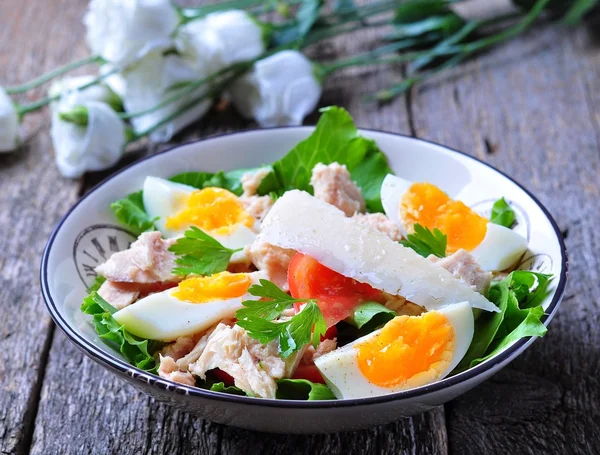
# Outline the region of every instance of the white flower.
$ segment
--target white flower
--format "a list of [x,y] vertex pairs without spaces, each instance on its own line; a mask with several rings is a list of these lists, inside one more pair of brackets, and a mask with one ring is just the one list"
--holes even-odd
[[[124,86],[123,101],[127,113],[133,113],[149,109],[182,91],[185,83],[201,79],[207,76],[199,72],[185,60],[177,55],[171,54],[164,55],[159,51],[153,51],[123,73]],[[186,104],[205,93],[207,88],[203,86],[162,108],[142,116],[135,116],[130,120],[136,133],[143,132],[163,119],[181,109]],[[176,133],[206,113],[210,107],[211,102],[206,100],[193,107],[150,134],[151,141],[160,142],[166,142]]]
[[19,117],[15,105],[2,87],[0,87],[0,153],[9,152],[17,148],[19,144]]
[[83,103],[88,115],[87,125],[80,125],[59,119],[58,112],[66,112],[62,107],[69,108],[73,107],[72,100],[64,99],[58,106],[52,118],[51,135],[55,151],[55,157],[58,168],[62,175],[69,178],[78,178],[87,171],[96,171],[106,169],[117,163],[123,154],[126,141],[126,132],[125,125],[114,110],[104,103],[96,101],[90,101]]
[[114,108],[121,104],[121,100],[108,85],[98,83],[82,90],[76,90],[80,87],[86,85],[96,79],[96,76],[90,75],[83,75],[85,76],[67,77],[54,82],[47,93],[51,97],[61,95],[61,100],[51,103],[51,110],[54,112],[60,103],[62,109],[68,109],[67,102],[74,103],[71,107],[83,104],[88,101],[98,101],[106,103]]
[[228,11],[212,13],[201,19],[194,20],[182,26],[178,31],[178,46],[181,53],[186,58],[195,62],[197,67],[209,74],[220,70],[235,63],[255,59],[265,52],[265,39],[263,27],[251,16],[247,12],[239,10],[230,10]]
[[100,55],[106,60],[119,66],[124,67],[141,57],[150,49],[170,47],[172,43],[170,37],[179,23],[178,13],[169,0],[91,0],[87,11],[84,17],[84,23],[87,29],[87,42],[93,53]]
[[230,93],[232,101],[241,114],[248,118],[254,118],[260,126],[265,127],[291,125],[300,125],[306,115],[314,110],[320,98],[322,90],[320,82],[314,74],[313,64],[300,52],[288,50],[280,52],[257,62],[252,70],[234,83],[231,88]]

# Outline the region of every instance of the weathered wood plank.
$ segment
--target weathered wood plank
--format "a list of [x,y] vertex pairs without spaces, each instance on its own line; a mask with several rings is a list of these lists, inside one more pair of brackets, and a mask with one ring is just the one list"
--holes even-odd
[[[38,270],[43,247],[52,229],[60,217],[77,198],[77,183],[63,180],[54,167],[49,135],[30,136],[49,122],[43,116],[35,114],[28,118],[23,130],[27,140],[22,149],[12,154],[0,154],[0,229],[3,234],[0,239],[0,301],[4,315],[0,321],[0,453],[23,454],[28,451],[33,423],[52,332],[52,325],[43,303],[39,288]],[[85,51],[80,44],[69,39],[54,39],[51,47],[47,38],[70,34],[52,19],[74,9],[67,1],[41,2],[22,0],[17,8],[14,2],[0,2],[0,85],[13,84],[29,80],[34,75],[80,55]],[[23,103],[41,95],[40,90],[19,99]]]
[[[356,450],[362,447],[375,449],[384,453],[408,453],[447,454],[447,445],[443,409],[387,426],[356,433],[306,438],[259,434],[210,423],[155,402],[131,388],[82,355],[61,333],[57,331],[52,344],[36,421],[32,452],[38,454],[69,453],[237,453],[251,450],[276,453],[294,453],[300,446],[305,453],[339,453]],[[384,109],[361,104],[360,96],[379,86],[386,74],[362,70],[359,77],[349,75],[352,71],[340,74],[329,82],[321,105],[337,104],[347,107],[353,114],[360,126],[408,132],[407,115],[403,98]],[[247,127],[236,114],[226,112],[212,114],[203,127],[193,126],[178,138],[180,142],[217,132]],[[338,55],[347,47],[361,45],[365,50],[370,43],[368,36],[358,40],[339,39],[334,47],[319,48],[316,52]],[[108,172],[85,176],[85,187],[89,188]],[[147,153],[155,151],[154,146]]]
[[453,453],[596,453],[600,444],[598,428],[600,385],[600,354],[596,347],[600,342],[598,259],[600,208],[598,180],[600,176],[598,78],[600,51],[581,31],[576,32],[543,27],[487,56],[480,57],[448,76],[421,88],[413,94],[414,119],[418,135],[463,150],[496,166],[515,178],[535,193],[554,215],[567,236],[570,264],[570,281],[565,299],[545,339],[538,341],[516,361],[485,384],[446,406],[450,448]]

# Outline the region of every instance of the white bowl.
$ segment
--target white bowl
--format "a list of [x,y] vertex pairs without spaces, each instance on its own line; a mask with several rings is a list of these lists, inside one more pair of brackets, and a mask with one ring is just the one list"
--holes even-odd
[[[382,424],[431,409],[464,393],[488,378],[524,351],[535,339],[521,339],[494,357],[465,372],[429,385],[380,397],[331,401],[312,401],[273,400],[236,396],[181,385],[147,373],[130,365],[117,353],[101,342],[79,309],[87,287],[94,279],[93,268],[114,251],[126,248],[136,237],[119,225],[108,206],[127,194],[141,189],[146,176],[150,175],[167,178],[186,171],[213,171],[253,167],[278,159],[313,131],[313,126],[256,130],[225,135],[183,145],[134,163],[95,187],[68,212],[51,235],[42,258],[41,281],[44,298],[54,321],[83,352],[116,374],[155,398],[216,422],[262,431],[289,433],[310,433],[344,431]],[[361,130],[362,134],[375,140],[388,158],[390,165],[397,175],[415,181],[428,181],[439,186],[453,197],[457,197],[483,214],[489,213],[493,201],[504,196],[515,208],[520,232],[528,238],[530,248],[521,261],[519,267],[555,275],[550,294],[543,305],[547,314],[543,323],[548,324],[558,307],[563,295],[567,279],[567,256],[561,233],[549,213],[536,198],[514,181],[488,165],[462,153],[423,140],[371,130]]]

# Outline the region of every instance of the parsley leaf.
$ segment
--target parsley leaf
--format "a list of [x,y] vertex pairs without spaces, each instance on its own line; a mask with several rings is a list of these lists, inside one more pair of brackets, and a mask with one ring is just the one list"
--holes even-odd
[[276,393],[276,398],[280,399],[301,400],[306,400],[310,401],[319,400],[332,400],[336,398],[330,388],[323,384],[314,383],[305,379],[288,379],[287,378],[277,380],[278,387]]
[[111,204],[111,208],[118,220],[129,228],[134,234],[138,235],[146,231],[155,230],[154,223],[155,219],[151,219],[144,209],[142,191],[138,191],[127,196]]
[[104,343],[115,350],[120,352],[130,363],[141,369],[155,373],[158,366],[153,356],[154,353],[163,347],[163,343],[157,341],[140,338],[130,333],[121,325],[112,316],[117,310],[107,302],[94,290],[90,295],[85,298],[81,307],[82,313],[93,315],[93,322],[97,333]]
[[428,257],[431,254],[441,258],[445,257],[446,253],[447,236],[434,227],[433,233],[427,228],[417,223],[414,226],[414,234],[407,234],[407,239],[399,242],[404,246],[412,249],[420,255],[424,257]]
[[288,154],[272,164],[272,172],[265,177],[259,187],[258,192],[262,195],[273,193],[281,195],[287,190],[298,189],[313,193],[310,181],[313,167],[318,163],[329,164],[336,162],[347,166],[352,178],[360,188],[369,211],[374,212],[383,212],[380,195],[381,184],[386,175],[393,172],[387,164],[387,160],[374,141],[360,136],[352,118],[346,110],[338,107],[329,107],[321,110],[322,114],[314,132],[306,139],[297,144]]
[[503,197],[494,203],[490,219],[492,223],[511,228],[515,221],[515,212],[506,201]]
[[270,300],[259,300],[261,301],[252,300],[241,302],[246,307],[236,312],[236,319],[245,319],[249,317],[257,317],[270,321],[278,317],[285,310],[295,303],[303,303],[309,301],[305,299],[294,299],[283,291],[273,283],[265,279],[261,279],[258,284],[253,285],[247,290],[251,295]]
[[[322,314],[314,299],[295,299],[284,292],[270,281],[261,279],[260,284],[251,286],[248,292],[252,295],[269,300],[253,300],[241,302],[246,307],[238,310],[235,316],[238,320],[236,324],[245,329],[251,337],[265,344],[276,339],[279,339],[279,349],[282,357],[287,358],[294,352],[311,342],[316,346],[327,328]],[[305,308],[286,322],[273,322],[284,310],[299,302],[306,303]]]
[[551,276],[528,271],[516,270],[503,280],[492,284],[489,293],[489,299],[499,307],[500,312],[494,313],[484,313],[475,321],[475,332],[470,346],[465,356],[453,372],[453,374],[463,371],[480,363],[497,354],[507,346],[520,338],[532,336],[542,336],[548,331],[541,321],[544,311],[541,305],[548,294],[548,285],[551,280]]
[[184,237],[177,240],[177,242],[170,247],[169,250],[179,256],[175,262],[182,267],[173,268],[173,274],[186,275],[192,273],[202,275],[211,275],[226,270],[232,255],[236,252],[241,250],[241,248],[235,250],[225,247],[215,239],[198,228],[193,226],[184,233]]
[[289,357],[292,353],[299,350],[307,344],[312,342],[314,346],[318,345],[321,336],[325,334],[326,330],[326,324],[320,309],[314,301],[309,301],[303,309],[289,320],[284,322],[275,322],[252,315],[237,321],[236,324],[245,329],[250,337],[254,338],[264,344],[277,339],[279,340],[279,351],[281,356],[285,358]]

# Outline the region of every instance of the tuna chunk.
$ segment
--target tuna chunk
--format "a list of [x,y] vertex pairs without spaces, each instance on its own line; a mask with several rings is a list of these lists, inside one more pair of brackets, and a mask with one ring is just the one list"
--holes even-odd
[[248,393],[258,397],[269,398],[275,398],[277,386],[276,380],[285,376],[285,362],[278,356],[278,345],[275,341],[264,345],[248,336],[245,330],[236,325],[230,326],[220,323],[208,339],[206,346],[198,360],[188,367],[191,373],[205,380],[207,371],[218,368],[233,377],[235,385]]
[[141,233],[139,239],[134,242],[128,250],[115,253],[103,264],[95,268],[96,272],[111,281],[119,282],[150,283],[173,281],[178,281],[182,278],[171,273],[175,265],[175,254],[167,250],[177,239],[171,239],[163,240],[159,231]]
[[367,213],[363,214],[357,213],[352,218],[356,220],[360,224],[365,225],[385,234],[393,240],[398,241],[402,240],[402,235],[398,226],[391,221],[387,216],[381,213]]
[[335,162],[328,165],[320,163],[314,166],[310,183],[313,187],[315,197],[335,206],[344,212],[347,216],[351,216],[358,212],[363,212],[365,209],[365,202],[360,190],[352,180],[346,166]]
[[262,168],[258,170],[259,171],[246,173],[242,175],[241,180],[243,192],[243,196],[253,196],[257,194],[258,188],[261,182],[270,172],[270,168]]
[[308,346],[304,352],[302,358],[301,363],[306,364],[313,364],[315,359],[336,349],[337,347],[337,343],[336,339],[325,339],[318,345],[316,349],[311,345]]
[[202,334],[199,339],[193,347],[186,355],[182,357],[177,360],[177,364],[180,370],[187,371],[190,365],[198,360],[206,347],[209,338],[213,331],[214,331],[215,327],[212,327]]
[[98,294],[105,300],[118,310],[122,309],[136,301],[140,295],[140,291],[134,287],[136,286],[129,283],[120,283],[106,280],[98,290]]
[[175,339],[175,341],[167,346],[161,351],[161,355],[169,357],[176,361],[182,358],[191,352],[194,347],[196,343],[192,336],[186,336]]
[[258,220],[262,220],[267,214],[270,209],[274,203],[273,199],[269,195],[263,196],[258,196],[255,195],[251,196],[243,196],[239,198],[240,201],[244,206],[247,212],[253,217]]
[[265,242],[257,238],[248,249],[248,255],[255,266],[260,270],[266,272],[268,279],[284,290],[288,291],[287,275],[288,267],[291,260],[296,253],[295,250],[281,248]]
[[449,256],[441,259],[431,255],[428,259],[452,273],[457,278],[467,283],[477,292],[486,296],[490,285],[492,277],[492,273],[483,271],[472,255],[462,249]]
[[160,377],[171,381],[190,386],[195,386],[195,380],[192,374],[188,372],[184,372],[179,370],[175,361],[172,357],[159,355],[160,365],[158,370],[158,374]]

